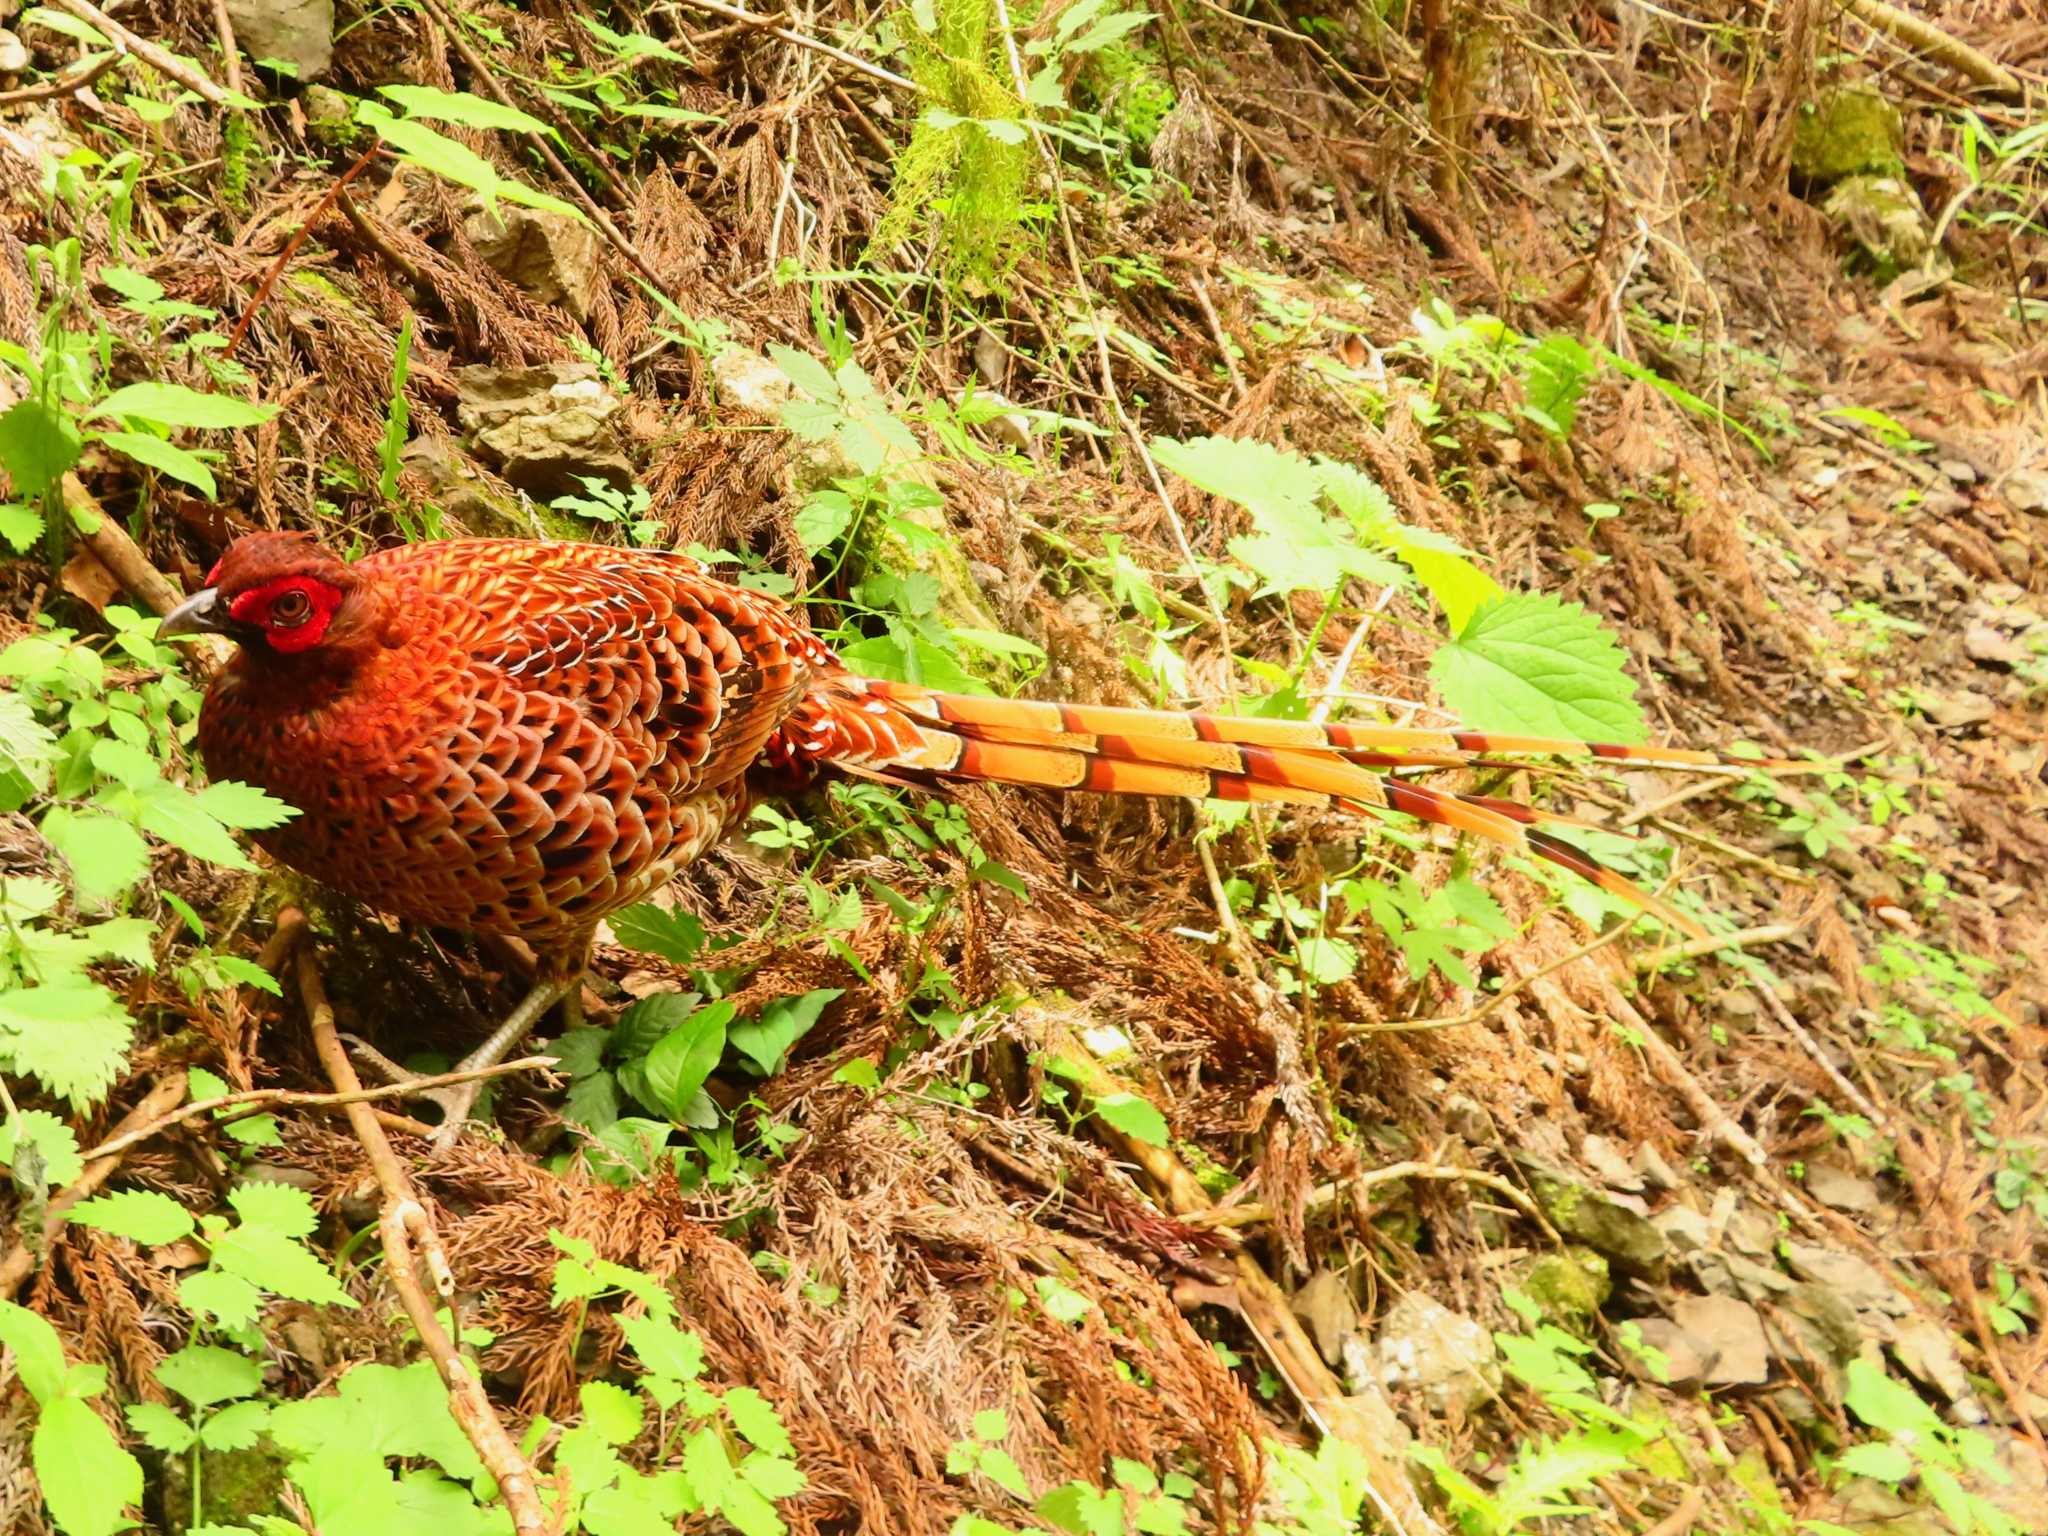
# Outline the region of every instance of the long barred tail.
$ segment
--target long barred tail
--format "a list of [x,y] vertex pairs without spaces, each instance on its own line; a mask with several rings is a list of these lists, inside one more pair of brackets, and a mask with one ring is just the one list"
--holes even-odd
[[1391,775],[1386,770],[1504,765],[1523,758],[1561,756],[1696,769],[1735,766],[1741,761],[1705,751],[1468,732],[1306,722],[1050,703],[938,693],[911,685],[833,672],[814,681],[809,695],[770,747],[770,757],[789,765],[828,764],[859,772],[976,780],[1102,793],[1332,806],[1364,814],[1400,813],[1480,837],[1563,867],[1692,936],[1705,936],[1698,922],[1541,828],[1541,824],[1586,824],[1496,797],[1450,791]]

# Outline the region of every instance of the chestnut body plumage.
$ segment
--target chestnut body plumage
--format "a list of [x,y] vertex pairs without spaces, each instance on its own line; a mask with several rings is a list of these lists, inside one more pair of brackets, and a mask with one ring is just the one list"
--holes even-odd
[[567,543],[477,539],[399,547],[347,565],[304,536],[259,533],[236,542],[199,592],[164,621],[163,634],[216,631],[240,642],[203,704],[199,742],[209,775],[258,784],[301,812],[257,840],[282,862],[388,913],[439,925],[513,935],[568,963],[500,1033],[527,1026],[564,987],[598,920],[658,888],[743,812],[749,769],[833,766],[915,780],[973,779],[1113,793],[1215,797],[1404,812],[1554,861],[1696,933],[1697,925],[1539,828],[1550,817],[1517,803],[1439,789],[1389,770],[1461,766],[1502,756],[1580,754],[1693,767],[1721,762],[1713,753],[1370,726],[1346,726],[948,695],[849,673],[792,611],[770,597],[724,582],[681,554]]

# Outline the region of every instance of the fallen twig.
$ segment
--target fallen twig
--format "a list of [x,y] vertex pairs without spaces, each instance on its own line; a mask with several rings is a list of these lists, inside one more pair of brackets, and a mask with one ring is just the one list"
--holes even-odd
[[[87,1152],[88,1157],[110,1155],[194,1117],[234,1107],[245,1113],[269,1107],[325,1108],[376,1102],[415,1095],[423,1090],[487,1079],[522,1071],[546,1070],[557,1065],[557,1057],[533,1056],[476,1069],[412,1077],[403,1083],[347,1092],[318,1092],[287,1090],[244,1090],[186,1104],[153,1123],[110,1139]],[[240,1114],[223,1118],[227,1123],[245,1117]]]
[[50,0],[51,4],[96,28],[109,40],[120,45],[168,79],[193,91],[213,106],[229,105],[230,93],[160,45],[133,32],[87,0]]
[[344,193],[349,183],[359,175],[382,150],[382,142],[374,142],[337,179],[294,232],[265,275],[256,292],[231,332],[225,351],[230,357],[236,351],[282,273],[322,217]]
[[214,19],[223,54],[225,83],[229,91],[238,94],[242,92],[242,82],[238,44],[226,0],[213,0]]
[[366,1097],[342,1044],[311,945],[301,944],[298,957],[298,982],[316,1049],[338,1094],[350,1099],[345,1106],[353,1130],[367,1156],[384,1197],[379,1227],[386,1248],[386,1272],[447,1391],[451,1412],[497,1484],[518,1536],[542,1536],[548,1528],[532,1469],[497,1416],[477,1374],[442,1324],[435,1299],[421,1286],[417,1265],[423,1259],[452,1321],[456,1315],[452,1273],[439,1238]]
[[2021,96],[2022,86],[2017,78],[1983,52],[1944,31],[1923,17],[1910,13],[1881,0],[1842,0],[1843,9],[1926,59],[1943,64],[2001,96]]
[[[65,1225],[64,1213],[96,1192],[121,1164],[119,1151],[93,1155],[77,1180],[49,1201],[40,1238],[45,1252]],[[177,1070],[164,1077],[135,1105],[116,1127],[117,1142],[128,1128],[147,1124],[186,1095],[186,1073]],[[18,1243],[0,1259],[0,1299],[10,1299],[33,1271],[36,1256],[26,1243]]]
[[0,107],[17,105],[72,95],[89,87],[127,56],[127,50],[117,42],[113,50],[93,57],[88,62],[66,74],[40,84],[0,93]]
[[915,91],[915,82],[838,47],[794,30],[778,21],[717,0],[684,0],[693,8],[726,17],[743,25],[767,32],[783,40],[833,59],[880,82]]
[[1805,926],[1799,923],[1773,923],[1689,940],[1635,955],[1632,963],[1637,971],[1653,971],[1675,962],[1719,953],[1732,949],[1745,949],[1782,941],[1797,936]]

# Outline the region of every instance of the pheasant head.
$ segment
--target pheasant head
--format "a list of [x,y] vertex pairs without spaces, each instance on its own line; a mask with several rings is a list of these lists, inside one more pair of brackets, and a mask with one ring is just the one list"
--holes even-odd
[[158,633],[164,637],[203,633],[219,634],[238,642],[252,659],[308,658],[324,665],[345,664],[378,647],[385,627],[383,608],[375,585],[309,537],[285,533],[258,533],[237,540],[208,574],[207,585],[166,616]]

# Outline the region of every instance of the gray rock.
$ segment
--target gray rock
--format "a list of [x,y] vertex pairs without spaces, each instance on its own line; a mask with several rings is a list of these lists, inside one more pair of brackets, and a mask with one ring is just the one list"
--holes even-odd
[[1607,1256],[1620,1270],[1648,1279],[1661,1279],[1668,1266],[1668,1246],[1663,1235],[1651,1221],[1610,1197],[1524,1159],[1531,1188],[1540,1207],[1559,1232]]
[[721,351],[711,362],[711,376],[720,404],[772,420],[778,418],[782,405],[792,397],[793,387],[787,376],[765,356],[734,346]]
[[407,443],[400,453],[401,466],[426,486],[426,497],[471,533],[480,535],[533,536],[543,532],[529,505],[488,476],[465,454],[453,438],[438,434],[424,434]]
[[1672,1321],[1713,1355],[1713,1363],[1707,1367],[1703,1379],[1707,1385],[1762,1385],[1769,1376],[1769,1351],[1762,1320],[1754,1308],[1729,1296],[1682,1297],[1672,1308]]
[[1442,1410],[1461,1409],[1481,1393],[1496,1389],[1500,1380],[1492,1334],[1479,1322],[1455,1313],[1428,1297],[1413,1291],[1394,1305],[1382,1320],[1375,1342],[1376,1376],[1385,1387],[1417,1387],[1432,1406]]
[[1611,1189],[1631,1193],[1638,1193],[1646,1186],[1643,1177],[1610,1140],[1598,1135],[1588,1135],[1582,1140],[1581,1155],[1586,1163]]
[[1348,1284],[1343,1277],[1331,1270],[1321,1268],[1290,1298],[1291,1309],[1308,1332],[1326,1363],[1335,1366],[1341,1364],[1345,1340],[1358,1328],[1358,1310]]
[[2009,670],[2028,659],[2027,649],[2016,640],[1987,624],[1976,623],[1966,626],[1963,636],[1964,652],[1971,660],[1981,665],[2002,670]]
[[1920,701],[1928,719],[1940,729],[1960,731],[1989,721],[1995,713],[1995,702],[1986,695],[1967,688],[1940,692],[1925,692],[1920,695]]
[[13,31],[0,29],[0,73],[12,75],[22,73],[31,67],[32,59],[27,47]]
[[1877,1269],[1859,1257],[1811,1244],[1793,1243],[1787,1245],[1787,1262],[1795,1275],[1830,1290],[1854,1311],[1900,1318],[1911,1313],[1911,1305]]
[[1635,1324],[1642,1344],[1661,1354],[1662,1375],[1646,1369],[1644,1374],[1680,1390],[1699,1386],[1719,1359],[1710,1345],[1670,1319],[1652,1317],[1638,1320]]
[[2020,512],[2048,513],[2048,470],[2016,470],[2005,477],[2000,489],[2007,504]]
[[289,66],[299,82],[310,82],[323,76],[332,64],[334,23],[333,0],[227,0],[226,7],[239,49],[257,63],[273,60]]
[[1926,1318],[1916,1317],[1898,1325],[1890,1344],[1892,1353],[1906,1372],[1947,1400],[1953,1409],[1969,1404],[1974,1405],[1969,1381],[1947,1329]]
[[1871,1336],[1853,1306],[1830,1287],[1803,1282],[1785,1292],[1779,1302],[1780,1314],[1799,1318],[1812,1325],[1813,1332],[1808,1342],[1816,1346],[1821,1355],[1845,1362],[1862,1352]]
[[1707,1215],[1682,1204],[1673,1204],[1651,1218],[1652,1223],[1663,1236],[1673,1254],[1688,1255],[1708,1251],[1714,1246],[1713,1223]]
[[1836,1210],[1851,1213],[1862,1213],[1875,1210],[1879,1202],[1878,1189],[1873,1181],[1826,1163],[1808,1163],[1805,1180],[1807,1191],[1823,1205]]
[[1632,1156],[1631,1163],[1647,1186],[1655,1190],[1670,1191],[1679,1188],[1682,1181],[1659,1150],[1653,1144],[1646,1142],[1639,1145]]
[[464,219],[464,234],[481,259],[508,281],[542,303],[558,304],[579,323],[587,320],[600,274],[598,234],[585,222],[554,211],[528,208],[500,201],[495,207],[473,206]]
[[458,419],[481,457],[515,486],[543,498],[581,490],[580,477],[594,477],[621,489],[633,483],[633,468],[621,449],[614,420],[621,403],[602,384],[593,365],[578,361],[511,368],[477,365],[457,369]]

